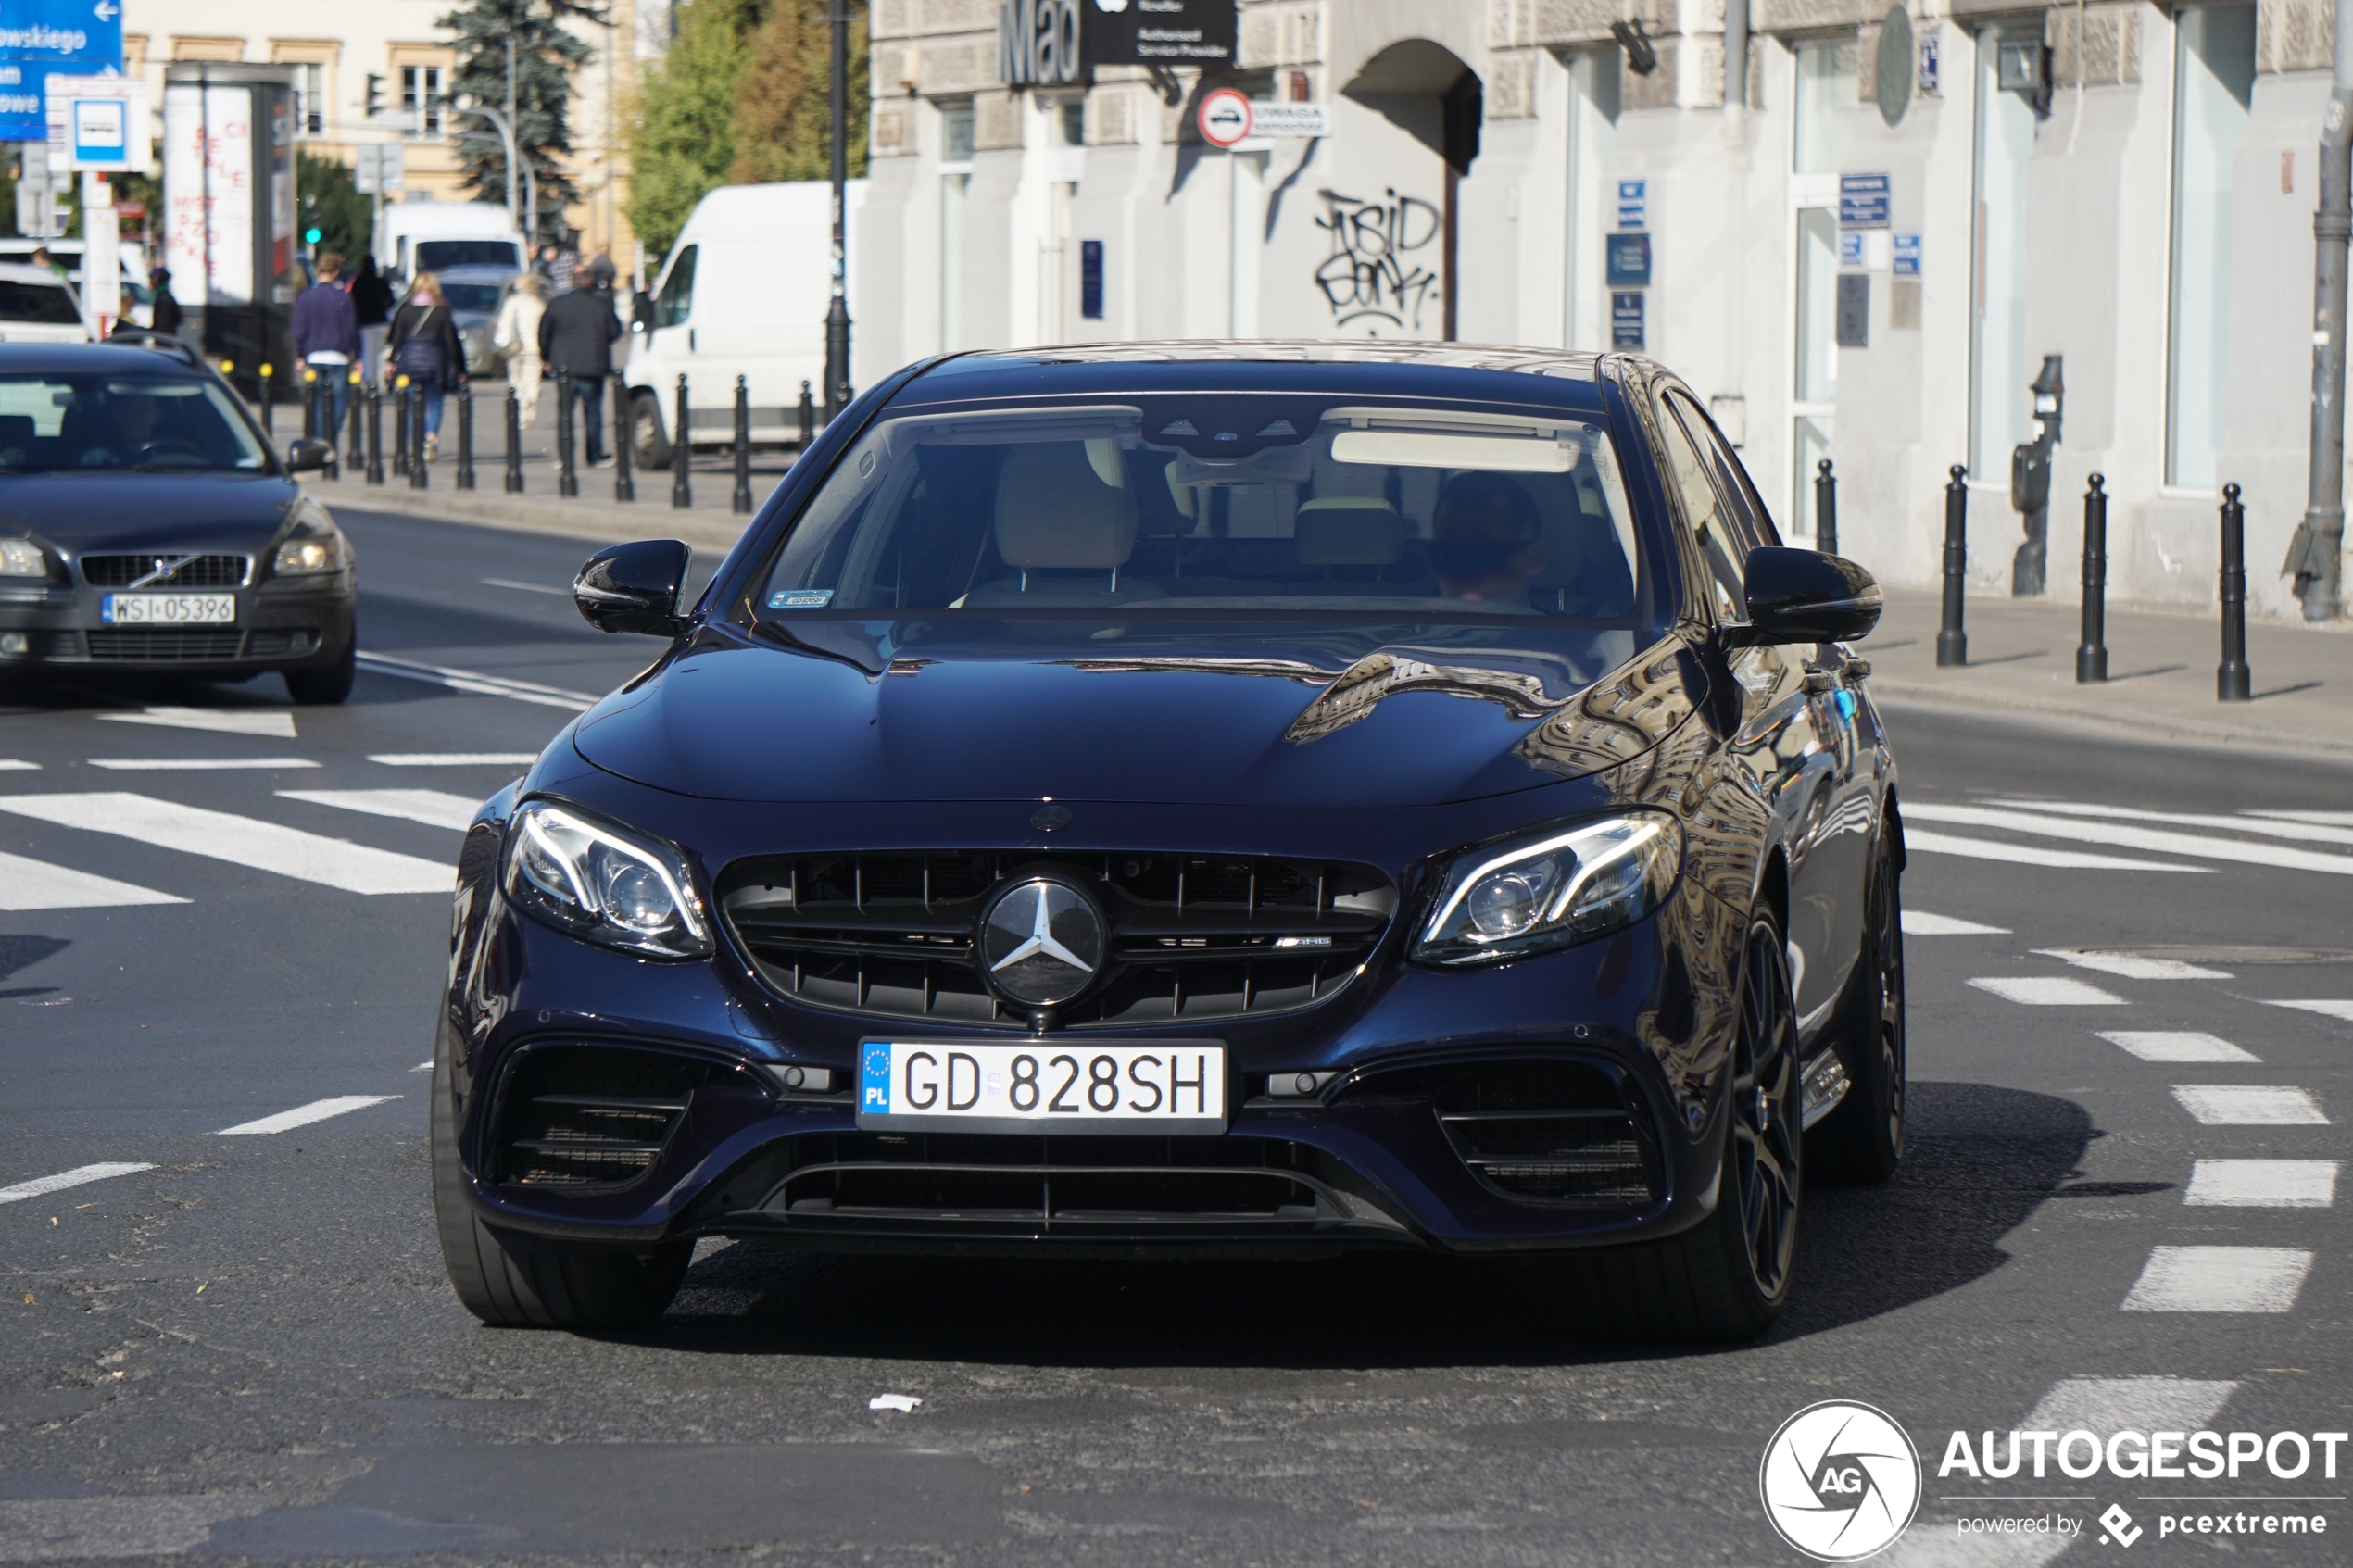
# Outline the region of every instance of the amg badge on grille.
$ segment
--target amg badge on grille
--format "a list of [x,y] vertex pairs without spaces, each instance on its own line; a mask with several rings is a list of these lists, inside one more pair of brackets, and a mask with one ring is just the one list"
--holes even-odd
[[1082,992],[1102,965],[1105,950],[1104,919],[1091,898],[1074,884],[1047,877],[1035,877],[1007,885],[991,902],[982,922],[981,957],[989,982],[1007,997],[1030,1007],[1059,1006]]

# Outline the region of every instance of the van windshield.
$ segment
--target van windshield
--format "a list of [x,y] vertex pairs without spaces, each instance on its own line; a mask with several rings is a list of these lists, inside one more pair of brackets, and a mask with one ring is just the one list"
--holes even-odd
[[484,266],[521,270],[522,261],[520,247],[510,241],[485,239],[462,240],[418,240],[413,247],[415,270],[431,271],[463,266]]
[[1614,446],[1598,416],[1368,405],[1337,397],[1174,395],[1108,405],[1006,410],[1000,406],[931,410],[880,421],[837,465],[791,532],[754,605],[763,617],[880,610],[1004,614],[1120,607],[1122,613],[1353,612],[1431,619],[1538,617],[1632,625],[1642,560]]

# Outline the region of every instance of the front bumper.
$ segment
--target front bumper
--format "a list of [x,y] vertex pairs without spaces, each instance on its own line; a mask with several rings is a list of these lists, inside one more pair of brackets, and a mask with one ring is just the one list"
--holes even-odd
[[[690,965],[646,962],[572,939],[509,909],[495,883],[499,833],[489,823],[472,834],[460,877],[457,948],[437,1044],[436,1092],[450,1094],[469,1200],[488,1223],[553,1238],[633,1247],[708,1235],[764,1235],[813,1249],[1140,1256],[1316,1254],[1356,1246],[1465,1252],[1548,1250],[1650,1239],[1698,1223],[1715,1202],[1735,985],[1715,956],[1738,952],[1739,918],[1689,883],[1638,926],[1591,945],[1492,970],[1440,972],[1399,961],[1411,897],[1358,980],[1328,1003],[1268,1019],[1227,1018],[1198,1033],[1226,1043],[1230,1090],[1226,1134],[1198,1138],[887,1135],[859,1130],[848,1087],[862,1039],[908,1034],[908,1025],[809,1007],[771,993],[731,954]],[[1480,1095],[1529,1114],[1501,1118],[1537,1141],[1521,1153],[1478,1145]],[[567,1157],[617,1124],[634,1128],[632,1165],[598,1172]],[[1334,1073],[1315,1096],[1277,1098],[1265,1092],[1269,1074]],[[1549,1114],[1578,1123],[1580,1149],[1526,1123]],[[608,1108],[551,1121],[543,1108],[599,1095]],[[1004,1040],[1005,1035],[937,1027],[925,1038]],[[1581,1185],[1577,1167],[1615,1161],[1618,1174]],[[1088,1040],[1170,1034],[1159,1029],[1084,1031]],[[834,1075],[826,1092],[808,1087],[816,1070]]]
[[313,579],[280,580],[232,589],[191,591],[232,593],[236,600],[235,619],[230,623],[183,626],[112,626],[104,621],[101,604],[110,590],[76,584],[0,582],[0,671],[55,668],[84,671],[148,671],[196,677],[241,677],[263,671],[325,668],[336,664],[353,640],[357,596],[355,574],[347,571]]

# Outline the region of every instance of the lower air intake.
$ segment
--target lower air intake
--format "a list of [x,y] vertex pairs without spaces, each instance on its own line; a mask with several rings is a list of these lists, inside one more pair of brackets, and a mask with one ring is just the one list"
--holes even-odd
[[695,1083],[691,1067],[651,1052],[592,1046],[550,1046],[530,1049],[511,1072],[499,1105],[496,1138],[497,1181],[510,1185],[577,1188],[621,1186],[650,1171],[687,1110]]
[[1633,1091],[1594,1067],[1574,1061],[1502,1064],[1466,1074],[1445,1085],[1434,1098],[1437,1113],[1451,1145],[1471,1173],[1488,1188],[1514,1200],[1601,1207],[1639,1206],[1655,1201],[1663,1193],[1663,1164]]

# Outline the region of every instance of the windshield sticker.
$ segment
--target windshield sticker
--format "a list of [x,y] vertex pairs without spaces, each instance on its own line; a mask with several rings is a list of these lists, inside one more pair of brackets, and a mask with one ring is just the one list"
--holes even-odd
[[803,589],[773,593],[768,601],[768,608],[774,609],[799,608],[823,608],[828,606],[834,595],[834,590]]

